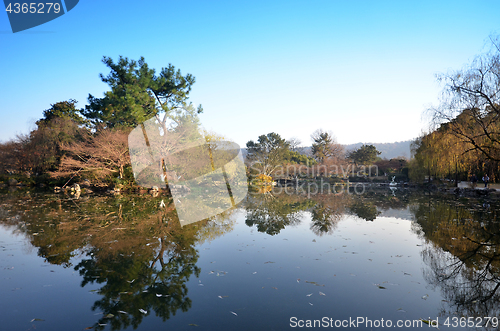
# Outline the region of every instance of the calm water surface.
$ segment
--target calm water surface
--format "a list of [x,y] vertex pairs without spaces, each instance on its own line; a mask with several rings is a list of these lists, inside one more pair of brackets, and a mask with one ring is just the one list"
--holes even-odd
[[[438,320],[440,329],[481,329],[478,317],[498,317],[500,304],[498,290],[500,286],[499,227],[497,207],[493,202],[428,196],[401,191],[395,195],[385,191],[376,191],[360,196],[346,194],[310,197],[261,195],[251,196],[238,208],[212,219],[181,227],[166,197],[136,196],[97,196],[76,198],[62,195],[4,192],[0,197],[0,318],[3,330],[193,330],[282,330],[318,319],[328,325],[359,318],[358,329],[387,329],[376,323],[413,323],[411,329],[430,329],[429,325],[420,321]],[[461,316],[474,318],[473,327],[460,327]],[[447,317],[451,327],[445,325]]]

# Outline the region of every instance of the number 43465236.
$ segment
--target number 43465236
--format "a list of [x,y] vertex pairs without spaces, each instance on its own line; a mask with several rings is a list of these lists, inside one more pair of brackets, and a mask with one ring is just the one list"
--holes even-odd
[[55,13],[59,13],[61,9],[60,3],[9,3],[7,7],[6,6],[6,10],[9,14],[13,13],[15,14],[22,13],[24,14],[29,13],[35,14]]

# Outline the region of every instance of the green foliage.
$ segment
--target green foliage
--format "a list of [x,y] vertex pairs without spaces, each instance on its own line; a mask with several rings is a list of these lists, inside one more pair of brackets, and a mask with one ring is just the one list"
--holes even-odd
[[312,152],[315,158],[319,163],[323,163],[327,159],[331,157],[341,157],[343,153],[343,147],[336,143],[334,138],[332,134],[324,131],[320,129],[314,132],[311,136],[314,142],[312,145]]
[[285,155],[285,160],[292,164],[312,165],[316,165],[317,161],[313,158],[306,156],[308,155],[306,155],[298,153],[300,152],[288,150],[286,157]]
[[35,123],[39,126],[48,124],[52,121],[57,118],[64,119],[69,119],[79,125],[86,124],[89,122],[81,116],[81,109],[77,109],[76,106],[77,100],[71,99],[67,101],[58,102],[54,104],[51,104],[51,108],[48,109],[43,112],[44,117]]
[[251,163],[251,167],[263,174],[268,175],[272,174],[277,168],[285,163],[289,154],[289,143],[278,134],[273,132],[266,135],[259,136],[257,143],[251,140],[246,144],[248,153],[247,156],[247,160]]
[[[195,78],[190,73],[183,77],[180,70],[176,71],[174,66],[169,64],[167,68],[162,68],[158,76],[154,69],[150,69],[142,56],[137,62],[121,56],[116,64],[110,57],[104,57],[102,61],[111,71],[107,76],[100,75],[101,80],[110,86],[111,91],[106,92],[103,98],[97,98],[89,94],[88,98],[89,104],[81,113],[95,125],[102,125],[106,127],[113,127],[118,126],[133,127],[160,113],[170,114],[188,105],[187,101],[192,86],[195,82]],[[200,104],[196,112],[201,113],[202,109]]]
[[367,165],[373,164],[377,160],[377,156],[381,154],[382,153],[378,151],[375,146],[371,145],[362,145],[361,147],[356,150],[353,151],[348,154],[348,158],[352,160],[357,164],[360,165],[360,164]]

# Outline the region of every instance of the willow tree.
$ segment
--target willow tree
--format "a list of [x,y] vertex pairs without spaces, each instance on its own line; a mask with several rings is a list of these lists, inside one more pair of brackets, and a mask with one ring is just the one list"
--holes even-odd
[[453,134],[451,123],[446,123],[441,125],[438,129],[421,137],[414,142],[412,147],[414,156],[410,166],[410,176],[412,180],[422,181],[423,176],[432,177],[443,178],[447,177],[456,181],[468,176],[474,171],[480,168],[481,156],[477,151],[467,151],[468,144]]
[[437,107],[431,108],[430,112],[435,124],[449,123],[450,133],[456,137],[465,144],[464,152],[477,151],[483,155],[485,160],[496,162],[500,162],[500,37],[492,38],[490,40],[491,50],[487,53],[476,57],[474,61],[463,69],[446,74],[439,75],[437,79],[445,84],[443,91],[441,104]]

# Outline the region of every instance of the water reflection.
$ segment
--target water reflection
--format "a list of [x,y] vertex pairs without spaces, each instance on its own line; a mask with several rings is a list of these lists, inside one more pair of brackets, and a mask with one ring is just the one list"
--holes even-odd
[[[14,232],[23,235],[47,263],[73,269],[81,276],[81,287],[91,288],[99,296],[90,309],[100,314],[97,321],[88,327],[96,329],[110,328],[114,330],[138,327],[148,315],[157,316],[164,322],[179,313],[189,311],[192,307],[188,283],[209,270],[202,270],[200,246],[205,243],[215,242],[236,229],[235,213],[242,211],[245,229],[256,228],[264,237],[275,238],[286,229],[301,226],[317,237],[330,237],[333,246],[343,223],[352,222],[352,216],[369,222],[360,222],[365,226],[374,226],[381,217],[393,217],[412,221],[411,231],[425,241],[421,254],[415,261],[424,263],[423,277],[426,282],[441,293],[443,300],[439,312],[440,316],[498,316],[500,312],[500,232],[499,211],[494,201],[457,200],[453,197],[428,196],[407,191],[396,192],[371,190],[362,196],[346,194],[306,196],[287,194],[251,194],[240,208],[227,211],[217,217],[181,227],[171,201],[166,196],[83,196],[77,200],[61,195],[3,195],[0,207],[0,224]],[[352,247],[353,251],[363,251],[356,247]],[[336,250],[334,246],[324,253]]]
[[246,218],[245,223],[250,227],[256,226],[259,232],[264,232],[270,235],[276,235],[283,229],[288,226],[296,225],[300,223],[303,215],[303,212],[316,204],[311,200],[304,200],[301,196],[284,194],[276,195],[269,193],[270,194],[253,195],[249,196],[245,205],[246,213]]
[[79,254],[83,256],[74,268],[82,276],[81,287],[99,283],[99,288],[93,291],[101,296],[90,309],[100,313],[98,321],[89,328],[100,330],[110,325],[113,331],[131,326],[137,328],[144,317],[153,314],[166,321],[178,311],[186,312],[192,305],[186,284],[192,276],[198,277],[201,269],[196,265],[199,255],[196,245],[200,242],[209,241],[231,230],[230,211],[213,220],[181,227],[171,200],[165,197],[135,196],[93,197],[89,199],[74,201],[73,197],[45,196],[27,196],[5,198],[0,210],[1,222],[26,236],[46,262],[72,268],[71,259]]
[[443,308],[443,316],[453,313],[465,316],[498,316],[500,312],[500,225],[498,217],[498,209],[491,209],[480,203],[469,204],[453,201],[442,201],[430,200],[426,203],[422,203],[413,206],[412,210],[421,228],[421,234],[430,242],[422,252],[422,258],[428,267],[424,275],[427,281],[440,289],[451,307],[447,309]]

